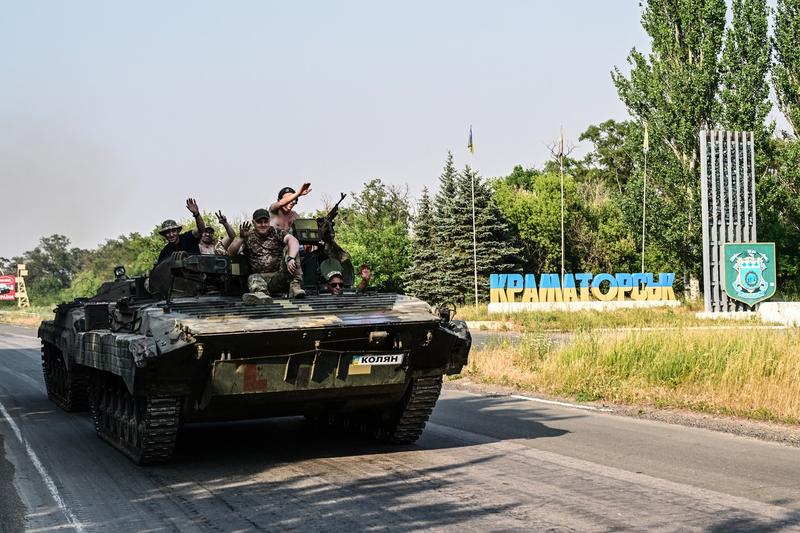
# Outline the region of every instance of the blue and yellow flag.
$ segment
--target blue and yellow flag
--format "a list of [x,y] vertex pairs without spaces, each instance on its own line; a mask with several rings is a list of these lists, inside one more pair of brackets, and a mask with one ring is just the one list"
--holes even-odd
[[468,148],[470,152],[470,153],[474,155],[474,146],[473,139],[472,126],[470,126],[468,144]]

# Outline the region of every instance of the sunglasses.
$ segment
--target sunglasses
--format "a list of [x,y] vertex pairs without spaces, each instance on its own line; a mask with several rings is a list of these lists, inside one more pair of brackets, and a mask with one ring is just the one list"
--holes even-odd
[[344,287],[344,283],[329,283],[329,285],[333,288],[342,288]]

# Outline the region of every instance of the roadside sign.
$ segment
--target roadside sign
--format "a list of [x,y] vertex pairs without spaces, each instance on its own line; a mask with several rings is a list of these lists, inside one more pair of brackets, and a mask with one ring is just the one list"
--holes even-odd
[[775,247],[774,243],[724,243],[723,248],[724,274],[724,290],[730,298],[752,306],[773,296],[776,291],[776,274]]
[[0,276],[0,301],[14,301],[16,298],[16,276],[6,276]]

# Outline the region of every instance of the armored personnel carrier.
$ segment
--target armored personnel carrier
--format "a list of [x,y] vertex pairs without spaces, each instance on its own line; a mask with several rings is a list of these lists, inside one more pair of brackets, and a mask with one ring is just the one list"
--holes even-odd
[[464,323],[452,320],[446,307],[435,311],[428,304],[411,296],[347,290],[341,295],[328,294],[310,284],[307,298],[292,300],[276,296],[269,305],[244,306],[240,297],[246,286],[246,265],[235,257],[177,254],[157,266],[149,277],[129,277],[118,267],[115,280],[105,283],[95,296],[58,305],[54,319],[40,325],[43,372],[49,398],[66,411],[90,410],[97,434],[139,465],[170,460],[181,425],[189,423],[297,415],[367,433],[384,442],[413,443],[420,435],[440,393],[443,375],[458,373],[466,362],[472,340]]

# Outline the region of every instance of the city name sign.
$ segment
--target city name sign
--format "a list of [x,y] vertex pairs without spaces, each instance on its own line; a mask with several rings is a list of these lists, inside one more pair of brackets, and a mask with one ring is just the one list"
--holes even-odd
[[559,274],[542,274],[538,277],[534,274],[490,274],[490,303],[537,302],[577,302],[625,300],[642,301],[676,301],[673,286],[675,273],[659,273],[657,277],[652,273],[624,273],[608,274],[577,273],[564,275],[563,286]]

